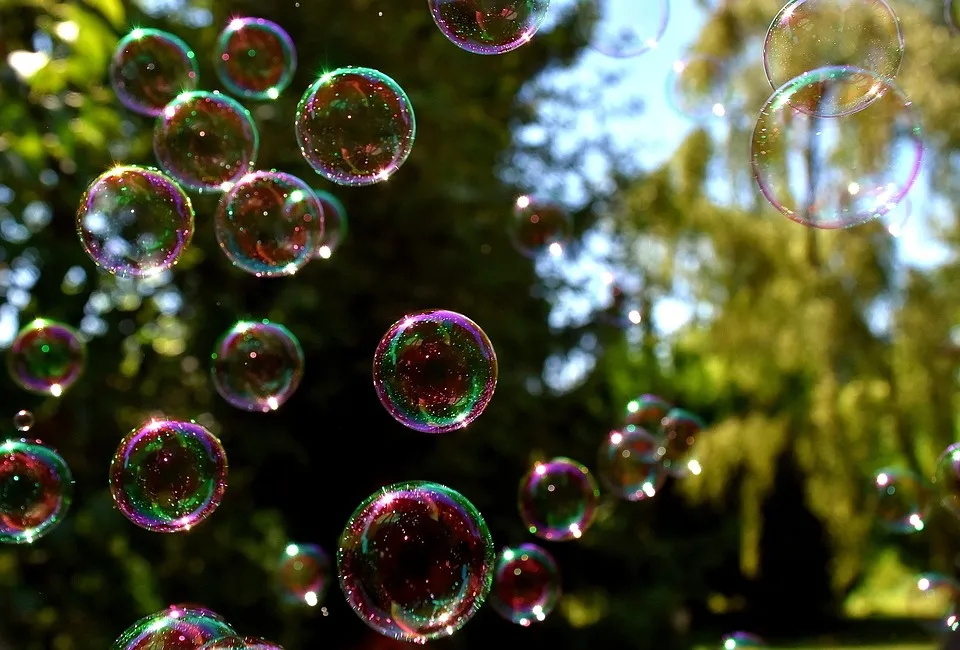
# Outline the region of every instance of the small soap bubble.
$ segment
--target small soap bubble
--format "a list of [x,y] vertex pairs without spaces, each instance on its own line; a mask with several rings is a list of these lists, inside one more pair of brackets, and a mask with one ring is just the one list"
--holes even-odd
[[535,257],[547,252],[553,256],[559,256],[565,249],[571,234],[572,225],[567,211],[558,205],[528,196],[519,196],[515,203],[511,234],[515,246],[524,256]]
[[366,499],[351,516],[340,538],[337,561],[340,584],[347,601],[361,619],[380,634],[404,641],[422,643],[453,634],[469,621],[484,602],[491,588],[495,557],[493,542],[483,517],[463,495],[445,486],[423,480],[386,486]]
[[166,107],[156,121],[153,137],[154,153],[161,168],[185,187],[197,191],[224,191],[253,169],[259,149],[259,132],[248,110],[235,100],[215,92],[194,91],[180,94]]
[[67,325],[52,320],[39,318],[32,321],[22,328],[14,339],[7,354],[7,365],[10,376],[22,389],[35,394],[59,397],[69,389],[82,375],[86,361],[86,346],[77,331]]
[[642,428],[631,424],[621,430],[612,431],[601,445],[598,463],[598,474],[604,486],[619,497],[632,501],[639,501],[654,497],[662,487],[667,477],[667,473],[662,462],[663,448],[659,440]]
[[694,120],[726,117],[730,111],[729,103],[731,99],[732,89],[728,73],[729,67],[722,60],[709,56],[695,55],[683,60],[674,62],[671,73],[668,78],[667,96],[674,109],[679,113]]
[[218,639],[236,637],[236,632],[221,617],[204,608],[195,609],[188,607],[173,606],[145,617],[132,624],[114,643],[111,650],[199,650],[208,643]]
[[757,636],[746,632],[734,632],[734,633],[724,636],[721,643],[723,650],[737,650],[754,648],[757,649],[768,647],[766,643]]
[[937,461],[933,483],[933,488],[943,507],[955,516],[960,517],[960,442],[951,445],[940,455]]
[[960,604],[960,583],[949,577],[938,573],[924,573],[917,577],[916,584],[919,597],[926,614],[930,614],[938,621],[937,630],[942,632],[945,628],[954,628],[957,622],[958,608]]
[[19,410],[14,417],[14,427],[20,432],[24,433],[29,431],[33,426],[35,422],[34,416],[32,412],[25,410]]
[[456,46],[468,52],[484,55],[498,55],[513,51],[530,41],[543,24],[548,14],[550,0],[497,0],[478,2],[474,0],[428,0],[432,17],[443,35]]
[[249,99],[268,100],[276,99],[290,84],[297,67],[297,59],[294,43],[286,31],[278,24],[265,18],[233,18],[220,34],[217,44],[215,63],[218,76],[227,89],[235,95]]
[[662,398],[651,394],[644,394],[628,402],[625,409],[624,425],[642,428],[656,437],[661,434],[662,420],[674,406]]
[[492,399],[498,376],[497,358],[489,338],[477,324],[465,316],[448,310],[430,310],[408,315],[395,323],[382,338],[374,354],[373,375],[375,388],[382,405],[398,422],[414,430],[430,433],[444,433],[466,427],[482,413]]
[[320,190],[315,190],[315,194],[323,209],[324,220],[323,234],[314,253],[314,258],[329,259],[334,252],[338,249],[348,233],[348,226],[346,209],[340,200],[328,192]]
[[537,622],[542,622],[554,609],[561,595],[561,581],[558,567],[552,555],[544,549],[534,544],[525,544],[515,547],[505,548],[497,557],[490,602],[496,611],[506,619],[525,627]]
[[323,548],[315,544],[298,544],[290,543],[285,549],[278,568],[278,579],[281,597],[287,604],[314,607],[324,601],[329,585],[332,566],[330,557]]
[[413,106],[403,89],[391,78],[376,70],[359,67],[338,68],[323,75],[312,84],[301,98],[296,111],[296,135],[304,158],[317,173],[333,183],[348,186],[366,186],[384,181],[394,174],[406,160],[412,150],[416,130]]
[[205,520],[219,506],[226,488],[227,458],[220,441],[206,429],[195,422],[152,419],[126,436],[117,448],[111,464],[109,480],[112,496],[121,513],[137,526],[153,532],[170,533],[188,531]]
[[583,465],[569,458],[559,457],[546,462],[538,462],[520,482],[518,500],[520,516],[530,533],[549,541],[563,541],[580,538],[593,523],[600,493],[597,483],[588,469]]
[[92,182],[81,200],[76,219],[77,232],[84,249],[97,266],[119,277],[141,278],[154,276],[175,265],[192,240],[195,225],[194,212],[190,199],[173,179],[155,169],[132,166],[120,166],[107,171]]
[[273,171],[257,171],[244,176],[222,196],[215,217],[215,229],[218,242],[226,257],[238,268],[257,277],[274,277],[292,275],[308,263],[322,238],[324,227],[323,207],[311,188],[299,178],[285,173]]
[[124,106],[137,113],[152,117],[160,115],[165,107],[179,94],[197,88],[199,70],[195,54],[186,43],[174,35],[160,30],[136,28],[119,41],[110,63],[110,77],[112,86],[117,97]]
[[877,518],[881,526],[890,532],[901,533],[910,533],[923,530],[929,506],[930,498],[929,489],[917,475],[909,471],[893,468],[885,468],[875,473],[874,482],[877,495]]
[[633,0],[586,0],[581,7],[579,17],[579,25],[585,39],[591,48],[604,55],[617,58],[626,58],[638,56],[657,47],[666,29],[669,18],[669,0],[652,0],[648,2],[637,2]]
[[690,452],[694,445],[697,437],[705,426],[704,422],[694,414],[681,408],[672,408],[662,420],[662,463],[672,476],[683,477],[687,475],[688,471],[687,463],[690,459]]
[[6,441],[0,444],[0,542],[11,544],[31,543],[48,533],[61,522],[69,508],[73,493],[73,477],[64,459],[52,448],[34,440],[19,439]]
[[278,409],[294,394],[302,379],[304,366],[304,355],[298,339],[285,326],[265,321],[240,321],[224,333],[218,341],[211,356],[213,383],[218,393],[229,403],[239,409],[266,413]]

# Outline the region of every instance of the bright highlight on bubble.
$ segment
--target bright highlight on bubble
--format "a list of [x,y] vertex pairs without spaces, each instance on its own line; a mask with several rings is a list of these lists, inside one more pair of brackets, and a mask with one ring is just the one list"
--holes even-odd
[[703,420],[696,415],[683,409],[673,408],[666,414],[661,423],[661,462],[671,475],[678,478],[686,477],[690,470],[688,464],[690,453],[695,444],[697,436],[705,427]]
[[484,55],[499,55],[515,50],[530,41],[545,21],[550,4],[548,0],[428,0],[428,4],[435,23],[445,37],[459,48],[472,53]]
[[919,477],[912,472],[893,468],[885,468],[874,474],[874,481],[877,497],[877,519],[881,526],[890,532],[899,533],[913,533],[924,529],[930,501],[930,490]]
[[662,420],[674,406],[662,398],[652,394],[644,394],[627,403],[625,410],[624,421],[625,426],[634,426],[645,430],[655,436],[661,435]]
[[524,195],[515,200],[513,219],[511,226],[511,238],[515,246],[523,255],[533,258],[545,253],[555,257],[563,253],[571,236],[572,224],[567,211],[561,206],[532,197]]
[[580,29],[585,39],[591,48],[604,55],[616,58],[626,58],[638,56],[657,47],[666,29],[669,18],[669,0],[651,0],[647,2],[637,2],[633,0],[587,0],[580,8],[579,21]]
[[322,206],[310,187],[302,180],[289,174],[275,171],[257,171],[244,176],[222,195],[215,217],[215,229],[218,242],[226,257],[238,268],[257,277],[274,277],[292,275],[308,263],[322,238],[324,227],[324,215]]
[[463,495],[445,486],[422,480],[387,486],[368,497],[351,516],[340,538],[337,560],[340,585],[348,602],[360,618],[380,634],[404,641],[421,643],[451,635],[461,628],[475,615],[491,589],[495,556],[492,539],[482,516]]
[[518,498],[518,505],[520,516],[530,533],[549,541],[563,541],[580,538],[593,523],[600,492],[597,484],[591,473],[584,465],[568,458],[558,457],[544,463],[538,462],[520,482]]
[[107,171],[92,182],[81,200],[76,219],[77,232],[84,249],[97,266],[119,277],[141,278],[154,276],[175,265],[190,243],[194,232],[194,211],[190,199],[173,179],[154,169],[134,166],[120,166]]
[[498,366],[495,352],[489,339],[476,323],[465,316],[448,310],[429,310],[405,316],[394,324],[381,339],[374,356],[373,375],[375,389],[383,406],[398,422],[414,430],[430,433],[444,433],[466,427],[484,411],[492,398],[498,377]]
[[338,250],[348,231],[348,226],[346,209],[340,200],[328,192],[316,189],[314,192],[322,207],[324,219],[323,233],[314,255],[314,258],[329,259],[336,250]]
[[916,583],[917,591],[915,595],[922,603],[924,609],[940,622],[938,633],[945,629],[955,630],[958,622],[958,605],[960,605],[960,583],[950,577],[937,573],[924,573],[917,577]]
[[297,544],[291,543],[285,548],[277,570],[279,588],[282,599],[289,604],[314,607],[323,602],[326,596],[332,571],[331,561],[330,557],[323,548],[315,544]]
[[768,646],[760,637],[746,632],[734,632],[734,633],[724,636],[721,642],[722,650],[739,650],[767,648]]
[[22,389],[35,394],[59,397],[71,387],[82,375],[86,361],[86,346],[78,332],[69,326],[52,320],[39,318],[30,322],[20,330],[14,339],[7,354],[7,368],[11,377]]
[[61,522],[69,508],[73,493],[73,477],[64,459],[53,449],[36,440],[6,440],[0,446],[0,543],[15,544],[31,543],[48,533]]
[[295,73],[297,64],[296,49],[289,35],[280,25],[266,18],[233,18],[220,34],[217,43],[215,62],[217,75],[228,91],[237,96],[249,99],[266,100],[276,99],[289,85]]
[[137,526],[153,532],[170,533],[187,531],[204,521],[219,506],[226,488],[227,458],[220,441],[204,427],[192,421],[159,420],[153,419],[128,434],[120,443],[111,462],[109,480],[112,496],[121,513]]
[[176,605],[144,617],[125,630],[112,646],[112,650],[199,650],[212,641],[226,637],[236,637],[236,632],[219,615],[204,608]]
[[558,567],[551,553],[534,544],[524,544],[519,546],[506,548],[497,556],[493,587],[490,596],[490,601],[495,610],[506,619],[525,627],[544,620],[554,609],[561,595],[561,581]]
[[629,425],[621,430],[611,432],[600,446],[598,464],[598,474],[603,485],[619,497],[632,501],[639,501],[654,497],[666,481],[667,472],[662,462],[663,448],[659,440],[642,428]]
[[35,420],[32,412],[25,410],[20,410],[15,415],[13,419],[14,425],[18,432],[24,433],[30,430],[34,426]]
[[729,77],[728,67],[720,60],[709,56],[695,55],[683,60],[674,62],[668,79],[667,90],[667,97],[674,109],[679,113],[694,120],[701,120],[726,117],[730,111],[729,103],[731,98],[732,88]]
[[296,114],[296,135],[304,158],[317,173],[333,183],[348,186],[364,186],[382,182],[390,178],[406,160],[412,150],[416,129],[413,107],[405,92],[393,79],[376,70],[359,67],[346,67],[324,74],[311,85],[300,100]]
[[160,30],[136,28],[119,41],[110,63],[110,74],[111,84],[117,97],[125,107],[137,113],[152,117],[160,115],[165,107],[179,94],[197,88],[199,69],[194,53],[186,43],[172,34]]

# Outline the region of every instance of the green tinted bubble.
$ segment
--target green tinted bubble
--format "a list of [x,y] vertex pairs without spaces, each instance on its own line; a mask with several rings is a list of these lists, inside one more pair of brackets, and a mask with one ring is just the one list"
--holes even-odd
[[62,521],[70,505],[73,493],[73,477],[65,461],[56,451],[40,442],[21,439],[7,441],[0,445],[0,542],[17,544],[31,543],[49,532]]
[[599,488],[591,473],[584,465],[568,458],[559,457],[544,463],[537,463],[521,481],[519,486],[518,505],[521,518],[531,533],[549,541],[562,541],[580,538],[592,524],[599,499]]

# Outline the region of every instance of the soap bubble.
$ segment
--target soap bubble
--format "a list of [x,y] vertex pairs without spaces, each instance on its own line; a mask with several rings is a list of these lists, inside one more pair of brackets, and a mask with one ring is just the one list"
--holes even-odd
[[348,602],[360,618],[380,634],[400,640],[421,643],[453,634],[471,619],[483,603],[491,588],[495,556],[492,539],[482,516],[463,495],[445,486],[423,480],[385,486],[366,499],[351,516],[340,538],[337,559],[340,584]]
[[757,636],[746,632],[735,632],[731,634],[724,636],[722,640],[722,646],[723,650],[737,650],[753,648],[768,648],[767,644]]
[[904,198],[897,204],[891,207],[887,213],[882,217],[882,221],[889,234],[894,237],[899,237],[902,235],[907,223],[912,215],[912,203],[909,198]]
[[117,276],[137,278],[153,276],[175,265],[190,243],[194,232],[194,213],[191,201],[175,181],[155,169],[132,166],[120,166],[107,171],[91,183],[81,201],[76,220],[77,232],[84,249],[97,266]]
[[310,187],[302,180],[289,174],[273,171],[257,171],[244,176],[222,196],[215,218],[216,236],[222,250],[228,259],[241,270],[259,277],[272,277],[292,275],[309,262],[322,237],[324,226],[323,208]]
[[237,408],[249,411],[269,412],[278,409],[294,394],[303,376],[304,355],[298,339],[284,325],[263,321],[239,321],[222,335],[216,344],[212,356],[212,379],[217,392],[229,403]]
[[525,627],[535,622],[541,622],[553,611],[560,597],[561,587],[559,570],[553,556],[542,548],[534,544],[523,544],[516,547],[506,548],[498,555],[490,601],[495,610],[506,619]]
[[324,221],[323,235],[313,256],[323,259],[329,259],[333,253],[339,248],[348,231],[347,212],[341,201],[327,191],[315,190],[315,194],[323,209]]
[[448,310],[429,310],[405,316],[394,324],[383,337],[375,352],[373,368],[374,385],[381,403],[398,422],[414,430],[430,433],[444,433],[466,427],[484,411],[493,396],[498,376],[498,364],[492,344],[480,327],[466,316]]
[[544,463],[537,462],[531,470],[520,482],[518,504],[520,515],[529,532],[549,541],[563,541],[581,537],[592,524],[599,498],[599,489],[593,476],[585,466],[568,458],[559,457]]
[[245,642],[245,650],[284,650],[282,647],[274,643],[263,638],[246,637],[242,640]]
[[261,18],[233,18],[221,33],[217,41],[216,71],[221,81],[232,94],[250,99],[276,99],[290,83],[296,70],[297,62],[295,46],[287,32],[275,22]]
[[197,88],[199,70],[195,54],[186,43],[174,35],[160,30],[137,28],[121,39],[117,45],[110,63],[110,80],[117,97],[125,107],[137,113],[153,117],[160,115],[165,107],[179,94]]
[[359,67],[338,68],[321,76],[305,93],[299,103],[296,114],[296,132],[303,156],[315,171],[331,182],[348,186],[365,186],[385,181],[400,168],[411,152],[416,131],[413,107],[403,89],[391,78],[376,70]]
[[59,397],[77,381],[84,371],[86,360],[86,346],[77,331],[62,323],[47,319],[37,318],[22,328],[14,339],[7,354],[7,365],[10,376],[22,389],[35,394]]
[[730,111],[729,103],[732,95],[732,88],[728,74],[729,68],[722,60],[709,56],[695,55],[683,60],[674,62],[668,81],[667,95],[673,107],[677,112],[695,120],[701,120],[714,117],[726,117]]
[[137,526],[154,532],[169,533],[187,531],[204,521],[219,505],[226,487],[227,456],[219,440],[202,426],[194,422],[153,419],[133,431],[122,440],[113,458],[110,469],[110,486],[114,501],[122,513]]
[[48,533],[62,521],[70,506],[74,487],[72,474],[64,459],[53,449],[36,440],[19,439],[6,441],[0,445],[0,542],[14,544],[31,543]]
[[144,617],[132,625],[114,642],[112,650],[198,650],[211,641],[222,638],[235,636],[236,632],[219,616],[203,608],[172,606],[166,609]]
[[923,613],[933,612],[933,617],[938,620],[937,631],[944,631],[944,628],[956,628],[958,613],[958,603],[960,603],[960,583],[949,577],[936,573],[925,573],[918,576],[916,583],[918,592],[915,596],[919,596],[919,604],[927,611]]
[[618,496],[633,501],[638,501],[653,497],[661,489],[668,475],[662,463],[662,448],[660,442],[652,435],[642,428],[630,425],[619,431],[612,431],[601,446],[599,454],[598,474],[605,487]]
[[940,500],[941,505],[955,516],[960,517],[960,443],[955,443],[946,448],[937,460],[935,474],[933,481],[933,488]]
[[331,559],[323,548],[315,544],[290,544],[285,548],[278,570],[278,578],[281,596],[288,604],[315,606],[324,601],[331,576]]
[[568,212],[558,205],[527,196],[519,196],[515,203],[511,235],[515,247],[523,254],[529,257],[535,257],[546,252],[553,256],[559,256],[564,250],[570,237],[572,227]]
[[696,438],[705,426],[704,422],[696,415],[683,409],[675,408],[669,411],[662,421],[662,461],[665,468],[674,476],[681,477],[687,474],[687,463],[690,451],[696,442]]
[[654,435],[659,435],[661,431],[662,420],[673,407],[670,403],[660,397],[650,394],[644,394],[627,403],[624,424],[628,426],[632,425],[641,428]]
[[638,2],[634,0],[586,0],[579,16],[581,31],[592,49],[610,57],[625,58],[637,56],[657,47],[666,29],[669,18],[669,0],[652,0],[648,2]]
[[247,637],[243,638],[234,636],[235,637],[226,637],[212,641],[203,646],[201,650],[283,650],[282,647],[264,639],[260,638]]
[[877,517],[881,525],[891,532],[904,533],[916,532],[923,529],[929,506],[929,490],[922,480],[912,472],[887,467],[877,472],[874,477],[878,500],[877,505]]
[[32,412],[25,410],[19,410],[14,417],[14,426],[19,432],[24,433],[30,430],[34,426],[35,420]]
[[427,0],[435,23],[446,38],[460,48],[468,52],[484,55],[497,55],[513,51],[530,41],[545,21],[550,4],[548,0]]
[[253,169],[259,149],[259,133],[250,113],[235,100],[216,92],[194,91],[178,95],[163,111],[155,125],[153,142],[155,155],[162,169],[187,188],[198,191],[223,191]]
[[[757,184],[767,200],[784,215],[800,224],[825,229],[847,228],[883,216],[895,208],[907,194],[919,173],[923,152],[920,124],[910,102],[894,87],[864,71],[846,68],[827,68],[805,74],[789,83],[773,94],[762,110],[752,136],[752,167]],[[819,113],[836,114],[833,108],[847,103],[847,88],[858,79],[874,79],[875,99],[863,109],[839,118],[816,117]],[[807,110],[795,110],[797,96]]]

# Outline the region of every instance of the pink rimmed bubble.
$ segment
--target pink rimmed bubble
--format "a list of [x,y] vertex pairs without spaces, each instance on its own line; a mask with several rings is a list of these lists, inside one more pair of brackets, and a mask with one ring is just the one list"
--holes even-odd
[[19,439],[0,442],[0,543],[15,544],[31,543],[48,533],[62,521],[70,506],[74,485],[72,474],[64,459],[52,448],[36,440]]
[[194,53],[184,41],[170,33],[154,29],[136,28],[121,39],[117,45],[110,63],[110,78],[113,89],[121,103],[129,109],[140,114],[152,117],[160,115],[165,107],[179,94],[197,88],[199,69]]
[[21,388],[35,394],[61,397],[82,375],[86,362],[86,345],[78,332],[68,325],[47,319],[35,319],[20,329],[7,354],[7,365],[10,376]]
[[286,31],[275,22],[262,18],[233,18],[220,34],[217,44],[215,63],[218,76],[229,92],[247,99],[267,100],[276,99],[290,84],[297,67],[296,49],[292,40]]
[[338,249],[348,233],[348,225],[346,208],[340,200],[328,192],[320,190],[315,190],[315,195],[322,205],[324,218],[324,231],[313,257],[328,259]]
[[513,51],[530,41],[543,24],[547,16],[550,4],[549,0],[427,0],[434,22],[445,37],[456,46],[468,52],[484,55],[498,55]]
[[550,541],[563,541],[580,538],[592,524],[599,499],[599,488],[593,476],[585,466],[569,458],[559,457],[546,462],[537,462],[519,484],[518,503],[520,516],[530,533]]
[[218,639],[235,637],[236,633],[219,615],[207,609],[175,605],[142,618],[125,630],[112,646],[112,650],[199,650],[205,647],[207,643]]

